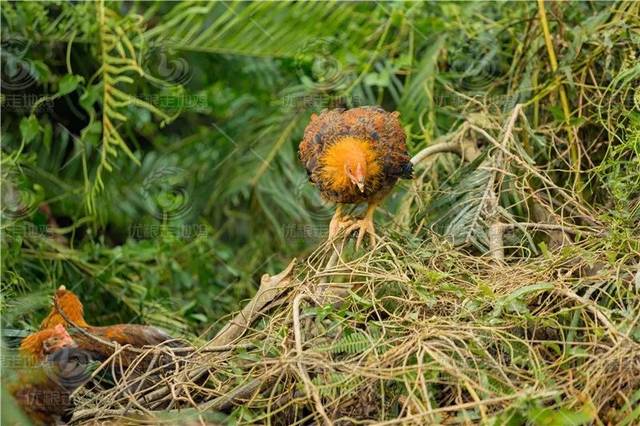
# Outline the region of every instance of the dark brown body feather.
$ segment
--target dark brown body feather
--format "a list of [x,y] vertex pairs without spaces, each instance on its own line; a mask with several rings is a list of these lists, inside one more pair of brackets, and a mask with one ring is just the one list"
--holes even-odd
[[[397,112],[389,113],[378,107],[360,107],[348,110],[340,109],[324,111],[318,116],[314,114],[305,130],[303,139],[299,147],[299,158],[307,170],[309,178],[318,188],[326,199],[339,203],[355,203],[380,199],[392,188],[399,178],[412,178],[412,167],[405,140],[406,136],[399,120]],[[338,192],[331,189],[321,176],[322,156],[327,147],[344,137],[353,137],[369,141],[377,153],[382,169],[382,175],[362,193],[357,191],[344,191]]]

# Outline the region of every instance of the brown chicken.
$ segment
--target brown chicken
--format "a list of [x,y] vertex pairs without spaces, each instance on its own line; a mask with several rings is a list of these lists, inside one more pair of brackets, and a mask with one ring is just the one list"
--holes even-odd
[[39,331],[28,336],[22,340],[20,347],[20,352],[23,357],[28,360],[38,361],[42,361],[50,354],[61,348],[68,347],[76,347],[76,344],[63,325],[59,324],[56,326]]
[[[30,361],[34,367],[28,375],[22,373],[17,383],[12,386],[11,391],[18,403],[29,417],[39,424],[56,424],[72,412],[73,404],[69,398],[72,391],[91,380],[91,367],[106,360],[114,354],[113,342],[135,348],[165,344],[172,347],[181,347],[185,346],[158,328],[140,325],[127,324],[99,327],[89,325],[84,318],[84,308],[78,297],[62,285],[56,292],[52,310],[42,323],[39,331],[28,336],[21,342],[20,351],[24,358]],[[136,360],[135,368],[130,380],[138,386],[134,379],[145,373],[150,361],[153,357],[149,355],[140,360],[138,351],[123,350],[117,358],[119,365],[125,369]],[[154,365],[158,367],[167,366],[166,372],[175,365],[163,357],[159,357]],[[144,376],[144,384],[151,384],[157,375]],[[74,324],[68,324],[58,309]]]
[[[357,247],[359,246],[365,234],[369,234],[373,245],[376,237],[373,220],[374,211],[383,198],[389,193],[399,178],[412,178],[412,164],[406,147],[405,136],[397,112],[389,113],[378,107],[361,107],[348,110],[338,109],[324,111],[318,116],[314,114],[305,130],[303,139],[299,147],[299,158],[306,168],[310,181],[317,186],[324,198],[338,204],[329,228],[329,237],[333,238],[341,229],[348,228],[347,233],[358,229]],[[355,222],[342,216],[342,204],[369,202],[365,217]]]
[[47,425],[59,424],[69,415],[73,405],[70,400],[70,394],[89,380],[94,363],[91,358],[83,351],[77,348],[72,338],[62,325],[58,325],[53,328],[34,333],[23,341],[20,350],[26,363],[25,370],[19,372],[15,381],[8,385],[8,389],[16,401],[18,405],[33,423]]
[[[84,318],[84,308],[78,297],[72,292],[61,286],[54,296],[55,302],[51,311],[41,324],[41,330],[47,330],[58,326],[67,327],[78,348],[90,353],[96,360],[104,360],[113,354],[114,350],[110,343],[115,342],[122,346],[129,345],[134,348],[141,348],[145,346],[154,346],[162,344],[175,348],[186,346],[163,331],[155,327],[135,324],[121,324],[109,326],[90,326]],[[126,365],[137,354],[125,351],[122,361]],[[57,306],[71,322],[82,330],[72,328],[59,312]],[[94,335],[97,339],[90,337]]]

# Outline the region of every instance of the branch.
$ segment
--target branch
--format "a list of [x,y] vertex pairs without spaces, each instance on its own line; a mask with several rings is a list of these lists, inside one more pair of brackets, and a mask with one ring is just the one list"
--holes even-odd
[[259,312],[263,308],[281,294],[282,290],[288,287],[291,281],[291,273],[296,263],[295,257],[286,268],[278,274],[272,277],[265,273],[261,279],[261,284],[259,289],[253,298],[214,338],[201,349],[206,350],[212,347],[228,345],[243,334]]
[[322,404],[321,398],[317,390],[313,384],[302,362],[303,354],[302,335],[300,323],[300,305],[301,301],[308,297],[302,293],[296,296],[293,302],[292,307],[293,325],[295,341],[297,364],[299,371],[299,373],[303,381],[305,389],[308,395],[314,400],[314,404],[316,409],[326,425],[332,425],[331,421],[327,415]]
[[411,162],[414,166],[420,163],[430,156],[440,153],[453,153],[457,154],[467,161],[472,161],[480,155],[480,152],[475,143],[470,141],[455,141],[453,142],[440,142],[425,148],[412,157]]
[[614,341],[617,341],[616,337],[621,336],[629,339],[629,337],[623,333],[621,333],[609,319],[597,306],[594,302],[578,295],[570,289],[565,287],[566,288],[556,288],[554,291],[559,294],[564,296],[582,305],[594,315],[604,326],[609,332]]
[[[565,89],[564,84],[560,81],[560,77],[556,75],[555,81],[558,85],[558,89],[566,127],[569,144],[571,166],[575,174],[574,179],[574,186],[580,198],[582,194],[582,188],[580,164],[580,159],[581,155],[579,142],[576,139],[573,126],[571,124],[571,114],[567,95]],[[552,72],[555,74],[558,69],[558,64],[550,32],[545,9],[544,0],[538,0],[538,8],[540,21]]]
[[[251,300],[216,336],[201,348],[194,352],[209,352],[218,351],[222,348],[227,348],[231,351],[235,346],[229,344],[236,340],[246,331],[257,315],[263,308],[281,294],[284,289],[288,287],[291,281],[291,273],[297,261],[295,257],[284,270],[278,274],[272,277],[267,274],[262,275],[260,288],[256,294]],[[162,398],[171,393],[171,386],[168,384],[152,391],[138,400],[147,403],[159,401],[162,402]],[[188,381],[195,381],[201,378],[208,371],[209,367],[206,362],[205,365],[193,371],[184,373],[176,380],[179,382]],[[262,379],[255,379],[259,381]]]

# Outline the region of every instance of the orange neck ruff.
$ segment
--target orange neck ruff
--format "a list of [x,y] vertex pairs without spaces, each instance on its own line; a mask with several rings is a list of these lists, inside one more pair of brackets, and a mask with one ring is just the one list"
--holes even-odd
[[346,166],[352,170],[356,170],[359,163],[365,173],[365,187],[370,186],[374,181],[378,179],[381,171],[377,152],[373,148],[370,142],[366,140],[348,136],[340,139],[327,148],[323,154],[321,161],[321,166],[320,174],[322,179],[332,191],[339,192],[351,192],[359,190],[346,173]]
[[44,351],[44,342],[50,339],[58,338],[60,343],[66,340],[72,341],[70,336],[66,330],[61,324],[57,326],[39,331],[32,334],[23,339],[20,345],[20,353],[29,360],[40,360],[45,356]]

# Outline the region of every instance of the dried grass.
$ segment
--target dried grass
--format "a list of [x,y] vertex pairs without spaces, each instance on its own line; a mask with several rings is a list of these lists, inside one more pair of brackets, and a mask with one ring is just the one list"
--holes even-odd
[[[611,257],[607,247],[617,242],[615,232],[602,224],[597,214],[524,158],[513,140],[527,130],[519,105],[507,117],[497,137],[471,123],[468,129],[495,146],[479,167],[490,167],[494,183],[486,186],[483,197],[498,197],[507,175],[517,183],[526,202],[536,203],[551,223],[519,222],[491,202],[483,213],[500,232],[492,234],[490,244],[495,250],[483,255],[454,247],[447,239],[418,227],[414,234],[388,232],[375,248],[356,253],[347,237],[326,242],[305,259],[274,277],[264,276],[257,296],[219,335],[202,348],[187,354],[170,354],[171,348],[156,349],[171,355],[168,365],[154,365],[145,376],[136,376],[132,370],[121,375],[115,386],[101,391],[82,389],[76,393],[75,424],[135,417],[135,421],[160,422],[170,413],[180,411],[183,423],[215,423],[210,413],[243,406],[238,422],[266,424],[434,424],[501,424],[522,419],[536,423],[577,418],[601,424],[632,424],[638,421],[638,411],[632,411],[640,396],[640,345],[631,333],[637,333],[640,317],[640,290],[637,285],[638,253],[630,251],[628,256]],[[507,247],[505,231],[529,242],[545,233],[557,242],[544,256],[530,257],[522,249]],[[543,184],[543,188],[531,192],[531,176]],[[544,194],[563,201],[559,206],[548,202]]]

